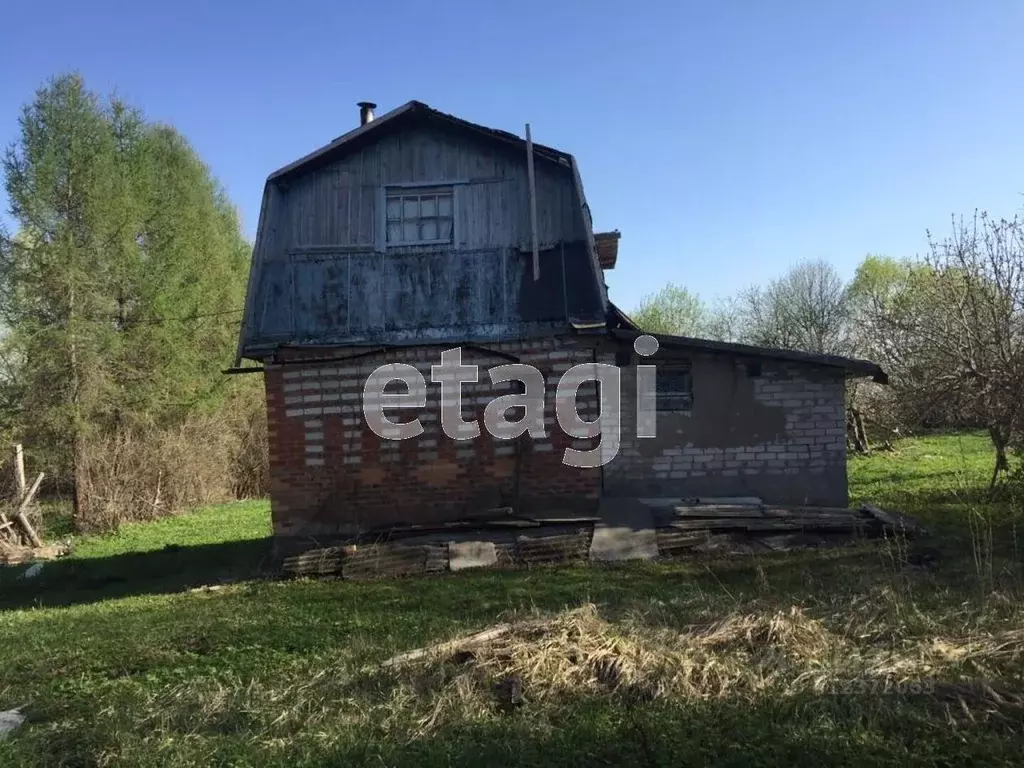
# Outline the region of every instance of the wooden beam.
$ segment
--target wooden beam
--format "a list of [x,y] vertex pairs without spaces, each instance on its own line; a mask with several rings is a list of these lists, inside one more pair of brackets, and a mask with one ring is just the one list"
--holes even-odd
[[423,658],[429,655],[446,653],[463,647],[481,643],[496,639],[510,632],[517,627],[511,624],[501,624],[487,630],[462,638],[417,649],[396,655],[382,662],[381,667],[393,667]]
[[30,489],[23,497],[16,513],[15,518],[23,528],[29,540],[34,547],[42,547],[43,543],[27,518],[26,511],[34,498],[39,488],[44,477],[44,473],[40,473]]
[[539,253],[537,219],[536,193],[533,146],[529,122],[525,125],[527,160],[528,180],[529,192],[532,254],[533,262],[533,277],[535,281],[539,280]]
[[25,469],[24,462],[23,448],[22,444],[15,444],[15,475],[19,501],[24,498],[26,487]]

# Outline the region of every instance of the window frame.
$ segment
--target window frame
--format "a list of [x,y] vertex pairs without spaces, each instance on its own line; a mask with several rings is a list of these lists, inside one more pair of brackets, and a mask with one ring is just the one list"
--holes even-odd
[[[450,181],[439,181],[435,182],[395,183],[382,185],[379,189],[378,198],[379,212],[378,217],[377,248],[379,252],[408,247],[420,247],[457,248],[459,243],[458,220],[459,185]],[[450,218],[451,224],[449,237],[445,239],[425,239],[394,241],[388,241],[388,223],[396,220],[388,218],[388,202],[397,199],[401,200],[402,217],[397,220],[404,227],[406,220],[404,216],[405,198],[419,198],[432,195],[439,196],[447,195],[451,201],[451,216],[439,216],[435,209],[435,215],[427,218],[439,223]],[[424,217],[419,214],[415,219],[421,229]]]
[[[693,408],[693,390],[692,367],[688,361],[657,365],[655,390],[656,398],[656,412],[661,413],[690,413]],[[663,390],[660,385],[662,380],[661,376],[663,372],[673,377],[682,375],[686,376],[686,387],[682,390],[677,389]]]

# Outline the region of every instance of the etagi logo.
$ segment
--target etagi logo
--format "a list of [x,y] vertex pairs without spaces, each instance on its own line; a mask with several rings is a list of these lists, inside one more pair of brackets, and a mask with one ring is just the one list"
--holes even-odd
[[[565,449],[562,464],[593,469],[609,463],[618,454],[621,436],[621,389],[619,368],[609,364],[583,363],[568,369],[559,379],[555,393],[555,412],[558,426],[573,438],[602,438],[593,450]],[[547,437],[544,420],[546,387],[543,374],[531,365],[515,363],[488,368],[491,384],[519,383],[521,391],[496,397],[486,405],[483,419],[486,430],[496,439],[511,440],[527,434],[535,440]],[[417,437],[425,431],[418,418],[401,423],[388,420],[385,409],[423,409],[426,405],[427,386],[423,375],[412,364],[392,363],[378,367],[368,376],[363,389],[363,413],[369,428],[383,440],[405,440]],[[479,383],[478,366],[463,364],[461,347],[442,351],[440,365],[431,365],[431,383],[440,384],[441,429],[452,440],[465,441],[477,438],[481,433],[479,421],[462,419],[462,383]],[[636,396],[637,438],[656,437],[656,365],[636,365]],[[598,417],[590,421],[582,419],[577,410],[577,394],[581,386],[590,381],[597,382],[600,405]],[[634,350],[643,358],[657,353],[659,343],[654,337],[645,334],[634,341]],[[385,392],[392,381],[404,382],[407,390],[401,393]],[[514,408],[522,413],[522,419],[508,421],[504,414]]]

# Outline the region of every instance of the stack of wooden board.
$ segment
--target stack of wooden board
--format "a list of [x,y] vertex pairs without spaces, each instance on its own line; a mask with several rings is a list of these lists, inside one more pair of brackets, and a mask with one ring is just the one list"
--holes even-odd
[[714,552],[733,554],[780,551],[804,547],[820,547],[848,543],[853,540],[891,535],[912,536],[923,532],[916,521],[899,513],[884,511],[869,503],[855,508],[765,505],[760,499],[745,497],[732,499],[690,499],[677,503],[672,500],[650,500],[658,523],[659,555],[670,557],[691,553]]
[[[362,540],[313,550],[285,559],[282,569],[294,575],[340,575],[349,580],[415,575],[473,567],[529,567],[535,565],[616,558],[595,557],[592,548],[598,545],[595,527],[608,527],[610,522],[599,517],[552,516],[545,518],[515,516],[510,509],[495,514],[433,526],[406,526],[365,534]],[[663,499],[627,500],[628,519],[615,521],[622,527],[640,519],[637,508],[642,508],[643,530],[651,534],[651,541],[642,558],[668,558],[701,554],[734,555],[786,551],[799,548],[837,546],[861,539],[891,535],[912,536],[923,531],[911,518],[867,504],[854,508],[768,505],[753,497],[705,499]]]

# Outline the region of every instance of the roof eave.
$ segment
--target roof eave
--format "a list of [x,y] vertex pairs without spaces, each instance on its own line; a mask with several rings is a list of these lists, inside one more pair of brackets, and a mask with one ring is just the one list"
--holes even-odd
[[[412,100],[348,132],[308,154],[272,172],[268,177],[268,182],[274,182],[331,153],[342,150],[344,146],[391,123],[396,119],[412,112],[421,112],[456,125],[465,129],[472,130],[491,140],[525,146],[525,139],[514,134],[467,121],[456,116],[441,112],[422,102]],[[539,158],[567,166],[573,161],[570,154],[551,147],[533,143],[534,154]]]
[[779,348],[766,347],[730,342],[726,342],[667,334],[648,333],[635,327],[614,329],[609,331],[613,337],[623,339],[633,339],[640,335],[649,335],[658,340],[659,344],[669,347],[682,347],[716,353],[731,354],[748,357],[758,357],[814,366],[841,369],[850,377],[869,377],[878,384],[888,384],[888,374],[877,364],[867,360],[831,355],[817,354]]

